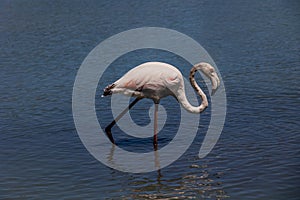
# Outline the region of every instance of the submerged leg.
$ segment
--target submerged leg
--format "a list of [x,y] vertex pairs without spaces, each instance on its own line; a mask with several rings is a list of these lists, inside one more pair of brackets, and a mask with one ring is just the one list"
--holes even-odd
[[158,105],[160,104],[156,103],[155,104],[154,119],[154,130],[153,143],[154,149],[156,152],[158,144],[157,143],[157,135],[158,123],[157,125],[158,121],[157,123],[158,117]]
[[137,98],[131,103],[130,104],[130,105],[119,114],[105,129],[106,134],[107,136],[114,145],[115,143],[111,132],[111,128],[126,114],[140,99],[141,101],[141,98]]

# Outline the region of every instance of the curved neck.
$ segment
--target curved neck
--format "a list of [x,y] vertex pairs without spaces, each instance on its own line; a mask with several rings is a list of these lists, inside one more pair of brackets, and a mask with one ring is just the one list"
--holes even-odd
[[192,86],[196,91],[199,96],[201,97],[202,101],[200,105],[198,106],[194,106],[190,104],[186,97],[185,91],[183,86],[178,92],[176,96],[181,105],[189,112],[194,113],[200,113],[204,111],[207,108],[208,104],[207,98],[205,94],[196,82],[194,77],[195,73],[197,70],[201,70],[199,67],[195,66],[191,69],[189,78]]

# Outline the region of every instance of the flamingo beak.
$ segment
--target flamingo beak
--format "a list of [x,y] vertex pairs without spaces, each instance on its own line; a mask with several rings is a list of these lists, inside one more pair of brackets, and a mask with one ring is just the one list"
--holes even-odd
[[211,96],[213,96],[218,89],[220,85],[220,80],[216,72],[214,72],[210,74],[210,77],[212,85],[212,89]]
[[211,96],[213,96],[217,90],[218,89],[212,89]]

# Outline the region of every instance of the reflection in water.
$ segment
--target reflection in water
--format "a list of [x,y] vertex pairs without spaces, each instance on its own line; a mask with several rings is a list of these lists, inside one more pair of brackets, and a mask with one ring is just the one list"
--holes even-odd
[[221,187],[221,183],[213,180],[208,177],[205,178],[201,176],[193,175],[188,175],[178,179],[173,179],[165,180],[162,178],[159,182],[155,183],[151,183],[151,181],[147,181],[139,183],[137,181],[133,184],[139,184],[134,186],[133,193],[129,199],[206,199],[210,198],[219,200],[229,198]]
[[107,158],[108,162],[109,163],[113,166],[115,166],[114,159],[113,161],[113,157],[115,150],[115,146],[117,145],[113,144],[112,145],[110,151],[110,152]]
[[[116,161],[115,163],[114,157],[116,145],[114,144],[112,144],[110,151],[107,157],[107,160],[109,164],[115,168],[120,168],[120,167],[117,163]],[[155,168],[157,171],[157,181],[159,181],[161,176],[160,163],[159,152],[155,150],[154,152],[153,150],[154,156],[154,163],[153,163]]]
[[[223,199],[227,199],[229,197],[225,192],[222,185],[222,178],[224,174],[223,172],[212,172],[208,165],[201,165],[193,164],[189,166],[183,165],[181,170],[178,174],[178,176],[174,176],[172,170],[166,171],[162,173],[160,168],[159,153],[158,151],[153,151],[155,158],[153,163],[156,169],[156,178],[152,178],[155,177],[152,173],[150,173],[131,175],[135,177],[130,180],[127,190],[131,190],[130,191],[128,196],[122,196],[122,199],[205,199],[210,198],[219,200]],[[114,162],[115,145],[111,146],[110,153],[107,158],[109,163],[113,166],[117,163]]]
[[168,179],[163,176],[159,178],[157,182],[154,182],[150,180],[146,180],[138,182],[136,181],[132,183],[131,188],[134,188],[131,196],[127,199],[208,199],[208,198],[221,200],[229,197],[222,188],[222,183],[217,180],[221,175],[221,173],[214,174],[210,174],[204,169],[197,168],[201,171],[202,175],[192,174],[186,175],[181,178],[172,178]]

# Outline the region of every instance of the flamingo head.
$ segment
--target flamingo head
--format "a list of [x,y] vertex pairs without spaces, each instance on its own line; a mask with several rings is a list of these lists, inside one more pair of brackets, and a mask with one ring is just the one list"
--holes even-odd
[[218,88],[219,88],[220,84],[220,80],[216,71],[214,67],[207,63],[202,62],[202,63],[197,64],[197,67],[202,71],[204,75],[210,79],[212,86],[212,90],[211,95],[214,95]]

